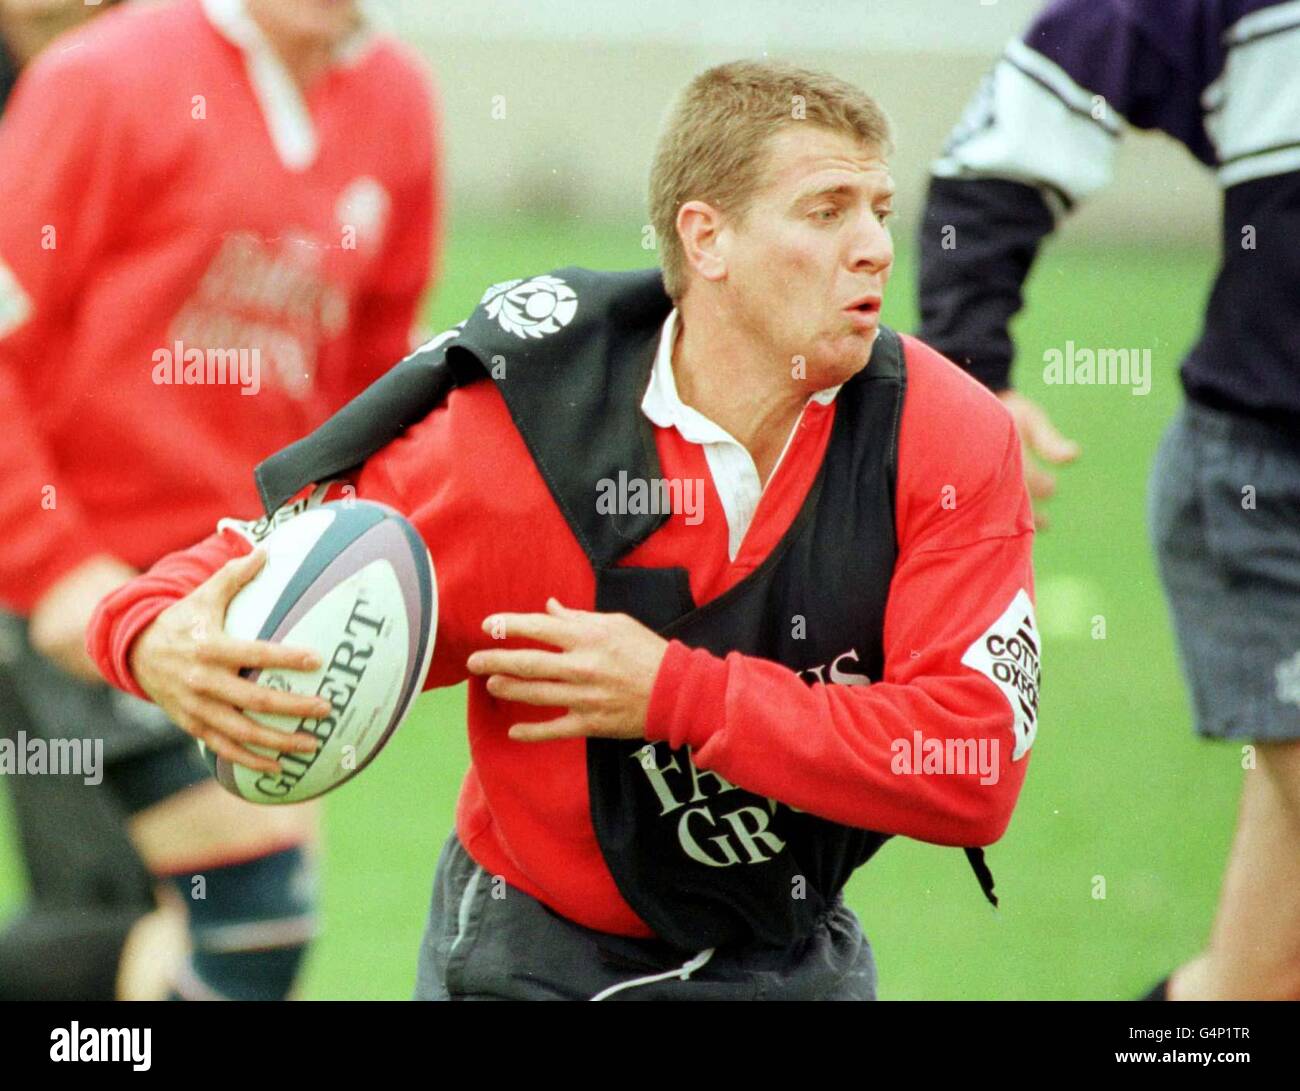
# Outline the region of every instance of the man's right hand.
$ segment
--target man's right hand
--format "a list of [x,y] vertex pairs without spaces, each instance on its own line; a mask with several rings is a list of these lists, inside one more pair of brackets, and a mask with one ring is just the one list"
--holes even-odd
[[287,647],[269,642],[238,640],[224,633],[225,612],[232,597],[262,569],[266,554],[259,550],[227,563],[200,586],[161,613],[133,642],[128,659],[129,670],[140,688],[186,732],[203,741],[214,752],[232,762],[275,775],[280,771],[277,760],[251,752],[247,747],[256,745],[277,753],[289,751],[312,753],[319,747],[316,738],[303,732],[288,734],[261,725],[244,715],[242,709],[303,719],[319,719],[328,715],[332,706],[321,697],[276,691],[239,676],[244,668],[272,668],[293,671],[310,671],[320,668],[320,658],[308,649]]
[[1044,410],[1035,402],[1014,390],[1004,390],[997,395],[1010,412],[1021,440],[1026,483],[1033,503],[1035,526],[1045,530],[1049,525],[1048,518],[1041,508],[1041,502],[1052,496],[1055,490],[1055,476],[1038,465],[1038,459],[1056,465],[1070,463],[1077,458],[1081,450],[1078,444],[1059,433]]

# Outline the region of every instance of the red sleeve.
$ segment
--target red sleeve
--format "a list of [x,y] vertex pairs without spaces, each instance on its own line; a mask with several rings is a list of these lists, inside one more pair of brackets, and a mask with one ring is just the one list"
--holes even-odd
[[[354,495],[358,492],[346,481],[332,481],[320,486],[307,487],[272,515],[255,521],[222,520],[216,533],[194,546],[164,556],[149,569],[100,601],[88,625],[86,640],[88,652],[107,682],[137,696],[145,697],[129,671],[128,658],[132,643],[163,611],[201,585],[228,561],[248,554],[269,531],[310,506]],[[374,497],[390,503],[389,496]]]
[[[924,346],[909,341],[909,393],[900,440],[897,518],[899,549],[886,612],[884,678],[869,684],[806,684],[795,672],[777,663],[733,653],[723,658],[673,642],[656,679],[648,715],[647,738],[692,747],[694,761],[747,789],[840,823],[941,844],[975,846],[993,843],[1004,833],[1021,787],[1036,717],[1039,644],[1032,617],[1032,521],[1014,425],[995,398]],[[992,661],[989,642],[1000,653],[1010,640],[1019,653],[1018,672]],[[963,759],[943,765],[934,755],[946,751]]]
[[410,93],[398,108],[407,134],[404,173],[394,187],[383,252],[372,264],[374,274],[354,305],[346,378],[333,393],[337,405],[345,404],[412,351],[421,300],[435,273],[442,232],[443,180],[441,138],[432,87],[413,70]]
[[61,482],[56,452],[48,450],[36,422],[46,401],[42,387],[63,381],[59,363],[80,286],[93,271],[94,257],[111,239],[115,221],[126,214],[121,203],[127,187],[128,142],[121,119],[111,113],[118,96],[100,69],[79,51],[51,51],[26,69],[0,125],[0,374],[0,466],[0,522],[7,530],[0,542],[0,603],[25,615],[55,581],[100,550],[90,538],[76,498]]
[[163,611],[202,584],[228,561],[252,551],[252,543],[240,533],[227,529],[214,534],[194,547],[163,556],[149,571],[134,579],[100,601],[87,628],[87,650],[106,680],[113,685],[139,697],[146,697],[128,670],[128,655],[133,642]]

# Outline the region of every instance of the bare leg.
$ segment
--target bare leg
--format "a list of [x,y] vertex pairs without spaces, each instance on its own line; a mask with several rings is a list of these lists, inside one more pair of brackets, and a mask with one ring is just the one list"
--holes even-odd
[[192,869],[231,858],[243,858],[282,846],[307,842],[314,838],[318,820],[318,805],[313,803],[284,806],[257,805],[238,799],[213,780],[201,782],[133,816],[129,827],[133,842],[152,872],[165,874]]
[[1218,912],[1207,949],[1173,975],[1169,990],[1170,999],[1300,999],[1300,741],[1281,744],[1257,744],[1258,768],[1246,771],[1236,834],[1225,874]]
[[173,892],[159,886],[159,907],[141,918],[132,929],[122,950],[117,979],[117,999],[127,1001],[159,1001],[167,998],[173,986],[176,969],[188,955],[189,948],[185,910]]
[[[130,825],[131,838],[151,871],[158,876],[199,872],[266,855],[296,845],[313,848],[318,824],[318,807],[315,803],[282,807],[259,806],[239,800],[211,780],[190,787],[133,816]],[[121,999],[160,999],[179,987],[181,973],[191,953],[190,916],[183,898],[160,883],[160,909],[139,922],[124,950],[118,984]]]

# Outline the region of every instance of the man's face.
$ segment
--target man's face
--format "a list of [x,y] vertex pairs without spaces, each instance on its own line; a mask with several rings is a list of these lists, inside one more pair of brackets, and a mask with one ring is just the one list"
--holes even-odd
[[82,0],[0,0],[0,45],[13,55],[20,64],[26,64],[53,39],[108,8],[109,3],[89,4]]
[[31,19],[47,18],[74,14],[84,17],[94,13],[94,5],[87,5],[86,0],[0,0],[0,14],[5,14],[16,18]]
[[717,248],[725,263],[724,292],[745,332],[785,361],[789,359],[793,377],[802,357],[808,388],[819,389],[842,383],[866,365],[878,331],[880,304],[893,261],[893,243],[884,221],[891,210],[893,182],[882,154],[851,137],[809,124],[794,122],[783,127],[767,144],[767,159],[759,191],[741,220],[724,217]]
[[357,0],[246,0],[246,6],[264,27],[279,35],[296,40],[311,40],[322,44],[333,45],[345,39],[355,26],[359,18]]

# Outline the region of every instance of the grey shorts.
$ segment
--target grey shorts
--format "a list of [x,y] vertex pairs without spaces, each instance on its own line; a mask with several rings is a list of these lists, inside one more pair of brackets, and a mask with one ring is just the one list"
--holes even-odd
[[211,776],[193,739],[172,723],[161,708],[100,682],[86,682],[65,672],[30,647],[25,620],[0,611],[0,728],[10,739],[85,740],[98,749],[106,775],[133,813]]
[[1164,436],[1152,470],[1149,517],[1161,573],[1201,736],[1268,742],[1300,739],[1300,440],[1236,416],[1188,403]]
[[80,912],[93,905],[147,909],[153,906],[153,882],[128,835],[129,817],[211,776],[193,740],[173,725],[157,707],[100,684],[72,678],[30,648],[24,620],[0,612],[0,739],[28,750],[32,740],[88,740],[99,777],[86,778],[84,772],[0,774],[0,783],[12,806],[14,825],[27,873],[29,902],[44,909],[70,909]]
[[840,902],[826,914],[812,937],[791,951],[757,950],[718,951],[683,981],[677,971],[691,956],[668,952],[661,943],[595,932],[560,916],[530,896],[485,872],[467,853],[453,831],[442,849],[435,877],[431,910],[420,952],[415,1000],[591,999],[606,990],[618,989],[609,999],[652,1000],[866,1000],[875,998],[876,972],[871,949],[853,913]]

